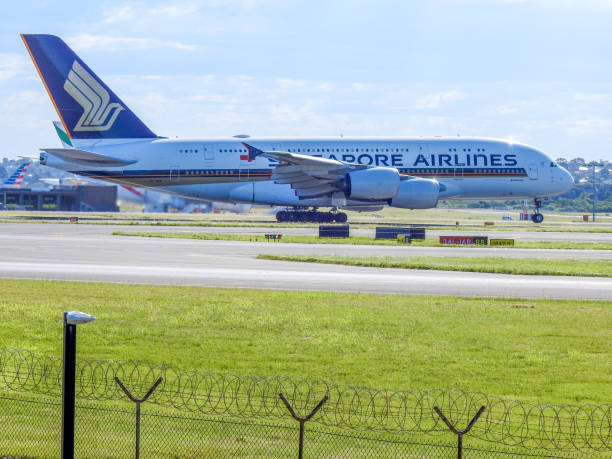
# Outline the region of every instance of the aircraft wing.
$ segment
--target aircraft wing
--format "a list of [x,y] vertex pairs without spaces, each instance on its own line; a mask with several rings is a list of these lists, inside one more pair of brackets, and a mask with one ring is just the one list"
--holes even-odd
[[136,160],[126,160],[78,149],[70,148],[46,148],[40,150],[55,155],[68,162],[86,165],[92,165],[106,167],[123,166],[136,163]]
[[274,168],[271,179],[280,184],[288,184],[294,189],[300,199],[306,199],[329,195],[335,192],[343,190],[342,183],[346,174],[351,171],[367,168],[369,166],[346,163],[336,160],[310,156],[295,153],[279,151],[263,151],[242,142],[248,152],[248,159],[253,160],[258,156],[263,156],[281,163]]

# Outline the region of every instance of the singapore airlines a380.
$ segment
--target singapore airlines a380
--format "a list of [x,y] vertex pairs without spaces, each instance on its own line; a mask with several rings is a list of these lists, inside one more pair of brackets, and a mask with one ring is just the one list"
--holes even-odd
[[[71,148],[43,148],[40,157],[41,164],[84,176],[130,186],[144,187],[201,200],[286,206],[288,210],[276,213],[279,221],[310,220],[324,222],[345,222],[348,216],[339,210],[376,210],[388,206],[409,209],[433,208],[441,200],[533,199],[534,205],[533,221],[539,223],[544,220],[540,210],[542,199],[567,192],[574,184],[571,174],[544,152],[525,144],[489,138],[396,138],[287,139],[281,138],[261,139],[240,135],[227,139],[171,139],[155,135],[84,62],[58,36],[26,34],[22,38],[72,144]],[[303,211],[310,208],[330,208],[331,212]]]

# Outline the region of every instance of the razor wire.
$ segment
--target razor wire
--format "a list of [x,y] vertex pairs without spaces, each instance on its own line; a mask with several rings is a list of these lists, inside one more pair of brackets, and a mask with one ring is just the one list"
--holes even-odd
[[[121,400],[122,395],[113,378],[118,377],[132,388],[143,393],[161,376],[164,380],[150,399],[150,403],[179,410],[209,415],[228,415],[236,417],[286,418],[286,409],[278,395],[282,392],[298,412],[307,412],[327,395],[328,401],[312,421],[328,426],[348,429],[435,435],[447,435],[447,428],[432,408],[437,405],[454,425],[466,424],[482,405],[487,410],[470,432],[470,437],[505,445],[537,449],[609,451],[612,447],[612,404],[557,405],[523,402],[477,392],[470,392],[458,389],[390,390],[336,385],[323,380],[307,380],[303,378],[246,376],[184,370],[171,366],[139,361],[77,360],[77,398],[92,400]],[[0,351],[0,389],[37,393],[56,397],[61,396],[62,376],[62,360],[58,358],[26,350],[4,349]]]

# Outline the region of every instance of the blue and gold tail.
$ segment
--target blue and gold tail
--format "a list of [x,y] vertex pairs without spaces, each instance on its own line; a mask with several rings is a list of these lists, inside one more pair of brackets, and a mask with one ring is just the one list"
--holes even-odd
[[157,137],[77,55],[57,35],[25,34],[21,36],[44,85],[70,138],[77,139],[153,138]]

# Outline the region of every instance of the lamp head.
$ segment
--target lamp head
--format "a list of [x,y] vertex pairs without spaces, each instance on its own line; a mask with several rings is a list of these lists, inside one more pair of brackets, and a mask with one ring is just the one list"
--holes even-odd
[[96,318],[88,314],[78,311],[64,312],[64,318],[65,322],[72,325],[76,325],[91,322],[96,320]]

